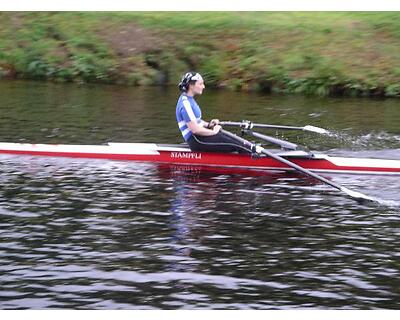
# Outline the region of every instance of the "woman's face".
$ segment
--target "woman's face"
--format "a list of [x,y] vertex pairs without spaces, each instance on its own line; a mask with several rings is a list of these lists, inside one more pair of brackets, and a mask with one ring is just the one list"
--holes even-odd
[[198,80],[192,85],[190,85],[190,88],[194,95],[201,95],[205,87],[204,82],[203,80]]

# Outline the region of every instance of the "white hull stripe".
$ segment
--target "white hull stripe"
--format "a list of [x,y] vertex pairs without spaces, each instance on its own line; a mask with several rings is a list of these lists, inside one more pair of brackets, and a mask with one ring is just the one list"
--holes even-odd
[[399,168],[400,170],[400,161],[398,160],[380,159],[373,159],[363,158],[363,159],[339,157],[332,157],[330,156],[326,158],[326,159],[338,166],[364,167],[375,168],[386,167],[395,168]]

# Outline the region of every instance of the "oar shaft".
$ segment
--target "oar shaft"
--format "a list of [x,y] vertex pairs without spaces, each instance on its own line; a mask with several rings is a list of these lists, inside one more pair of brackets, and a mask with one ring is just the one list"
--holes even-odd
[[286,160],[286,159],[275,154],[265,149],[264,148],[261,152],[276,160],[281,162],[303,173],[323,182],[339,190],[342,190],[342,186],[339,185],[331,181],[300,166],[290,161]]
[[[280,162],[285,164],[290,167],[294,168],[294,169],[314,178],[323,182],[339,190],[342,190],[342,186],[339,185],[325,178],[306,169],[271,152],[263,148],[262,147],[261,152],[264,154]],[[254,148],[254,144],[228,131],[221,129],[223,133],[240,142],[245,146],[251,149]]]
[[253,127],[264,128],[280,129],[291,130],[302,130],[305,128],[303,127],[287,126],[281,125],[277,125],[259,124],[253,124]]
[[291,130],[302,130],[305,128],[303,127],[289,126],[279,125],[259,124],[250,122],[248,121],[237,122],[229,121],[223,121],[219,123],[223,126],[238,126],[246,129],[250,129],[255,127],[262,128],[280,129]]

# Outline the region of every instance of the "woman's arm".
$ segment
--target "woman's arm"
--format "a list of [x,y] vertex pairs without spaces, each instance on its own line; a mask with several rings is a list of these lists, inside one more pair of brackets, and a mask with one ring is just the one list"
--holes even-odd
[[191,121],[187,123],[188,128],[192,131],[192,133],[197,135],[204,136],[209,136],[216,135],[219,131],[222,128],[218,125],[215,125],[212,129],[208,129],[204,127],[202,123],[198,124],[198,123],[194,121]]

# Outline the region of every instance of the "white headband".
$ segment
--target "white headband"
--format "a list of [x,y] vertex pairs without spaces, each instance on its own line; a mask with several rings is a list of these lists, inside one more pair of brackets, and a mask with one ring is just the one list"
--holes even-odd
[[191,77],[191,80],[196,80],[194,81],[203,80],[202,76],[198,73],[195,74],[195,75]]

